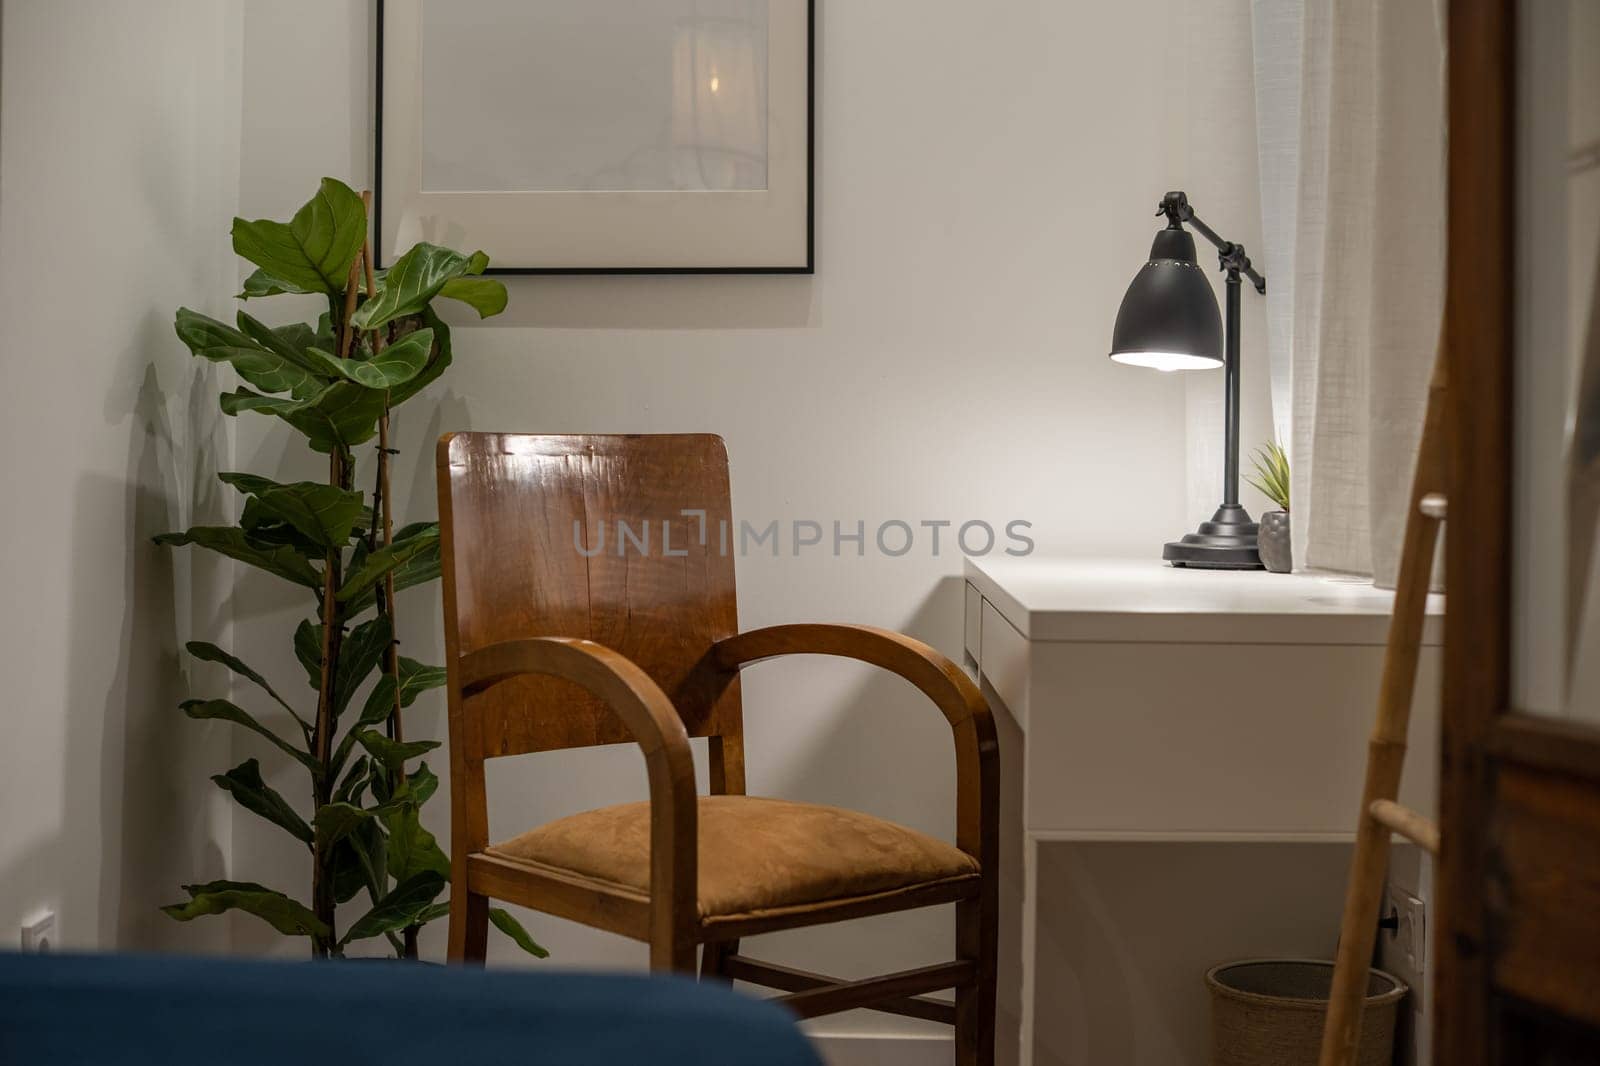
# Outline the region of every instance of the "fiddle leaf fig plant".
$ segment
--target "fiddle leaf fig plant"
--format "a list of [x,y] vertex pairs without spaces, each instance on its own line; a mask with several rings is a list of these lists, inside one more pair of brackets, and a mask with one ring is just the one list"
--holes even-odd
[[[415,957],[419,929],[448,912],[449,860],[420,818],[439,781],[422,760],[439,742],[406,738],[403,713],[420,695],[445,684],[445,670],[397,654],[394,594],[439,576],[439,527],[428,521],[393,527],[389,421],[392,410],[442,375],[452,361],[450,330],[431,308],[434,298],[458,299],[486,318],[506,308],[504,285],[481,276],[489,258],[420,242],[384,272],[373,269],[365,195],[329,177],[289,222],[234,219],[233,250],[258,268],[244,282],[241,301],[283,294],[321,295],[328,306],[317,323],[269,327],[241,309],[232,326],[185,308],[176,312],[176,335],[197,357],[230,365],[243,385],[219,397],[224,414],[279,418],[329,461],[326,481],[280,482],[244,471],[218,474],[243,499],[239,520],[232,526],[200,526],[155,537],[161,545],[204,547],[303,589],[311,613],[293,632],[292,643],[309,689],[273,681],[214,642],[191,640],[186,649],[198,660],[221,664],[256,691],[272,719],[225,698],[191,699],[180,706],[190,719],[227,721],[259,735],[305,773],[305,791],[296,803],[268,783],[254,757],[211,779],[241,806],[289,834],[310,852],[312,876],[307,900],[253,882],[215,881],[183,886],[189,898],[162,909],[178,921],[239,909],[286,935],[307,937],[314,957],[341,956],[354,942],[383,937],[400,957]],[[521,948],[542,958],[546,953],[509,913],[496,909],[490,919]],[[340,908],[360,898],[361,916],[342,924]],[[360,488],[360,458],[367,458],[368,490]]]

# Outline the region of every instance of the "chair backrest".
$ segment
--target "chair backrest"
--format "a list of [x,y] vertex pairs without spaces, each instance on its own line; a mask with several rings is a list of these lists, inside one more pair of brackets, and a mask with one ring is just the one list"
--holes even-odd
[[[441,437],[437,455],[447,657],[453,684],[460,656],[503,640],[554,636],[587,638],[621,653],[645,670],[675,704],[689,735],[731,738],[742,752],[742,720],[738,686],[710,666],[708,652],[715,641],[737,633],[729,483],[725,445],[716,435],[543,435],[469,432]],[[519,677],[471,697],[463,705],[479,728],[467,731],[451,716],[451,747],[468,760],[632,740],[612,711],[575,684],[550,677]]]

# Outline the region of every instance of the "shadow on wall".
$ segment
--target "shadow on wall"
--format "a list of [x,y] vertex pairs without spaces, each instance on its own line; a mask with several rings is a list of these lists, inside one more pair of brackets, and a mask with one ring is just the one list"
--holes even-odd
[[[185,640],[200,635],[226,643],[228,616],[221,588],[233,567],[209,553],[160,547],[149,542],[152,535],[196,522],[218,522],[224,512],[212,443],[221,433],[215,370],[197,365],[189,382],[186,419],[191,441],[175,439],[155,369],[148,368],[136,403],[127,481],[127,526],[132,532],[125,612],[117,645],[122,655],[105,704],[106,740],[102,745],[102,825],[121,829],[103,848],[102,913],[115,916],[115,943],[124,948],[224,948],[226,924],[214,923],[204,933],[172,923],[157,908],[181,897],[180,884],[226,877],[226,863],[214,831],[215,792],[208,775],[226,770],[229,750],[225,724],[191,722],[177,707],[189,695],[225,695],[229,680],[220,668],[198,664],[181,649]],[[110,742],[120,729],[120,745]],[[111,788],[120,779],[120,795]]]
[[[417,440],[409,495],[397,498],[397,522],[438,520],[436,459],[436,446],[440,437],[447,432],[464,432],[473,429],[472,416],[467,400],[452,389],[447,389],[428,412],[426,428]],[[431,613],[442,621],[439,585],[431,583],[425,587],[431,590]],[[411,440],[411,434],[396,432],[397,439]],[[402,417],[413,412],[402,412],[396,417]]]
[[[206,933],[182,931],[157,909],[181,896],[180,883],[224,877],[226,860],[207,811],[212,804],[207,773],[222,770],[228,747],[220,727],[189,722],[178,709],[192,672],[178,630],[192,627],[216,633],[226,622],[220,598],[210,594],[228,568],[214,559],[184,557],[150,542],[154,534],[185,525],[189,513],[203,517],[218,508],[211,448],[201,446],[186,452],[175,438],[155,366],[148,364],[133,405],[126,477],[86,474],[78,482],[72,527],[73,557],[88,564],[73,569],[69,632],[62,637],[81,649],[65,682],[68,718],[63,773],[63,826],[48,867],[58,872],[62,910],[74,924],[93,913],[98,931],[91,942],[123,949],[220,949],[226,945],[225,926],[218,922]],[[202,445],[214,439],[220,415],[206,403],[215,391],[207,368],[193,380],[186,418]],[[121,582],[112,586],[94,562],[107,559],[120,545],[124,557]],[[209,671],[204,681],[219,693],[226,692],[226,676]],[[86,929],[66,929],[73,942],[91,943]],[[179,505],[188,486],[193,488],[187,508]]]

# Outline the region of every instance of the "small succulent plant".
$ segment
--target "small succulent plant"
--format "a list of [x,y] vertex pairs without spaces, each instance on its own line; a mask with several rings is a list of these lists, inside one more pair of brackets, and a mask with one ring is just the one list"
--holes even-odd
[[1256,450],[1252,457],[1255,473],[1247,477],[1247,481],[1285,512],[1290,511],[1290,468],[1287,453],[1277,441],[1270,441]]

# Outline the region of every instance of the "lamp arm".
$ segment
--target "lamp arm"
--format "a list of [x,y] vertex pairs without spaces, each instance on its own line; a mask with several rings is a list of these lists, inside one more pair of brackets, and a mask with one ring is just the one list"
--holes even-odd
[[1184,192],[1174,191],[1166,194],[1158,207],[1157,215],[1166,215],[1173,224],[1188,223],[1218,249],[1220,262],[1223,269],[1238,272],[1248,278],[1258,292],[1264,294],[1266,290],[1266,278],[1254,269],[1243,245],[1227,241],[1196,215]]

